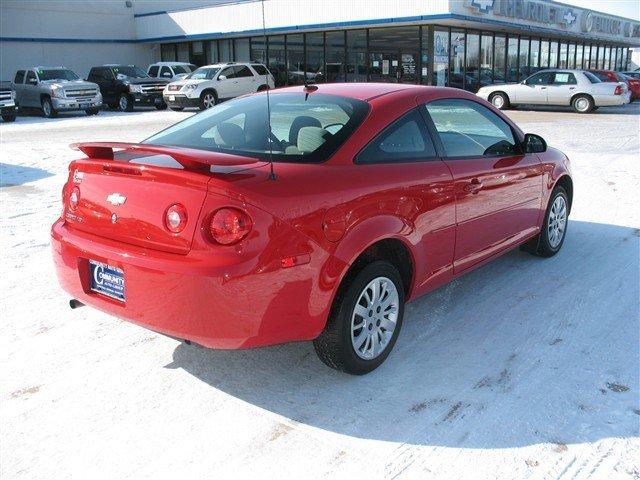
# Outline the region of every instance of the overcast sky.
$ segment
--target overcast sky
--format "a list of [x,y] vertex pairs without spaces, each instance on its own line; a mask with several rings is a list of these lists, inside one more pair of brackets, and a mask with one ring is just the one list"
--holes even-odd
[[603,12],[634,19],[636,20],[640,20],[640,1],[636,0],[559,0],[560,2]]

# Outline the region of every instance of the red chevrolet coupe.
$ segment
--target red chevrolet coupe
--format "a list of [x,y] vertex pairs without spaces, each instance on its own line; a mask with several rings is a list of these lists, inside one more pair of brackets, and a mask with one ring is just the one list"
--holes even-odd
[[405,303],[519,246],[541,256],[553,256],[563,246],[573,191],[568,158],[536,135],[523,133],[510,119],[477,96],[457,89],[385,84],[329,84],[288,88],[238,98],[191,117],[139,143],[85,143],[74,145],[88,157],[71,162],[63,194],[63,212],[52,228],[52,249],[59,281],[75,306],[86,304],[161,333],[212,348],[236,349],[311,339],[321,360],[331,367],[353,374],[368,373],[387,358],[399,335]]

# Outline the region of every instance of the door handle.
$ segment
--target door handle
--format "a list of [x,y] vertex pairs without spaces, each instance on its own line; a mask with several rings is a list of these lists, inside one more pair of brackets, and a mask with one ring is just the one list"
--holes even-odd
[[571,87],[568,89],[572,90],[575,90],[575,87]]
[[468,193],[475,194],[477,194],[483,187],[483,183],[477,178],[473,178],[471,182],[464,186],[464,191]]
[[543,90],[547,89],[547,87],[541,87],[541,90]]

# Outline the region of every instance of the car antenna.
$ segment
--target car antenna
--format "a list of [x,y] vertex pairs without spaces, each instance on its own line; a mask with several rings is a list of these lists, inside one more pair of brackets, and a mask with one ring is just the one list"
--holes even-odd
[[[273,157],[273,144],[272,137],[273,135],[271,123],[270,98],[269,71],[265,64],[265,75],[266,89],[267,109],[268,133],[269,156],[269,168],[270,166],[269,180],[276,180],[276,174],[275,176]],[[262,0],[261,3],[263,31],[265,42],[265,50],[267,46],[266,25],[264,0]],[[268,50],[264,52],[268,55]]]

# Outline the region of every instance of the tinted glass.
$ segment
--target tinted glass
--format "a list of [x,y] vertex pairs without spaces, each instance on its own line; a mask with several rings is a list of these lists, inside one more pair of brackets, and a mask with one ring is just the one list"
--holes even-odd
[[174,65],[173,68],[174,74],[178,75],[179,74],[189,73],[191,71],[189,70],[183,66],[179,65]]
[[235,72],[233,67],[229,67],[225,68],[221,71],[220,76],[224,76],[228,79],[234,78],[235,76]]
[[250,69],[246,66],[236,66],[235,68],[234,66],[235,77],[238,78],[253,77],[253,74]]
[[261,76],[265,76],[268,75],[268,70],[262,65],[258,65],[252,64],[252,68],[256,71],[257,74]]
[[394,122],[366,146],[356,159],[356,163],[386,163],[422,160],[435,157],[436,153],[425,126],[424,121],[419,111],[415,109]]
[[157,77],[158,75],[159,67],[157,66],[151,66],[148,72],[150,76]]
[[518,153],[515,139],[509,125],[488,109],[480,104],[468,100],[456,99],[439,100],[426,104],[426,108],[432,119],[441,141],[447,157],[474,157],[498,155],[506,155]]
[[535,74],[526,79],[526,85],[547,85],[551,83],[552,75],[554,74],[547,72],[540,72],[542,73]]
[[163,76],[168,78],[173,76],[171,71],[169,67],[165,66],[163,66],[160,71],[160,76]]
[[41,69],[37,70],[38,76],[41,81],[52,80],[76,80],[79,78],[73,71],[66,69]]
[[590,72],[583,72],[583,73],[588,80],[592,83],[601,83],[601,81],[597,76]]
[[267,160],[271,156],[274,161],[291,162],[320,162],[326,160],[352,133],[365,117],[369,108],[367,103],[358,100],[332,95],[293,93],[276,93],[269,95],[258,95],[240,98],[218,105],[171,127],[147,139],[145,143],[179,146],[249,156]]
[[26,78],[27,82],[31,80],[37,80],[37,78],[34,72],[32,71],[28,71],[27,74]]
[[116,77],[119,75],[134,78],[144,78],[148,77],[147,73],[143,70],[138,67],[134,66],[115,66],[113,67],[109,67],[113,73]]
[[16,74],[14,79],[14,83],[19,84],[25,83],[24,82],[25,70],[18,70]]

